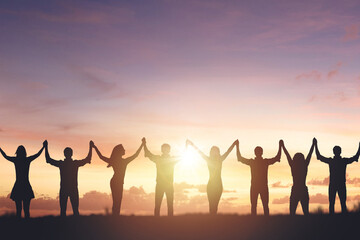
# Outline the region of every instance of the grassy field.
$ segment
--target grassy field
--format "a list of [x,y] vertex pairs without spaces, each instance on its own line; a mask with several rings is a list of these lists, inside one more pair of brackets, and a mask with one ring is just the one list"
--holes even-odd
[[64,218],[50,216],[23,220],[19,220],[10,216],[4,216],[0,218],[0,226],[2,239],[138,239],[145,239],[149,240],[156,239],[234,239],[312,239],[360,239],[360,213],[351,213],[347,215],[336,215],[332,216],[320,214],[319,215],[301,216],[276,215],[268,217],[260,216],[254,217],[250,216],[228,215],[209,216],[205,215],[187,215],[171,217],[133,216],[124,216],[116,217],[96,215]]

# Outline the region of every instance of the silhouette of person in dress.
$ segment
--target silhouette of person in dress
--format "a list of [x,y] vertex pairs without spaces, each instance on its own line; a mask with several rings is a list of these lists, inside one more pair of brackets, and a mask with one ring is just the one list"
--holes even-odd
[[346,169],[347,165],[355,161],[358,161],[360,154],[360,142],[359,147],[356,155],[350,158],[345,158],[341,157],[341,149],[338,145],[333,148],[334,158],[328,158],[321,155],[318,149],[317,142],[315,138],[315,148],[317,159],[329,165],[330,176],[329,187],[329,213],[332,214],[334,213],[334,208],[336,193],[338,193],[340,200],[341,205],[342,213],[347,213],[346,200],[347,195],[346,184]]
[[223,155],[220,154],[220,150],[217,146],[213,146],[210,151],[210,155],[208,156],[206,155],[194,145],[194,143],[187,139],[186,146],[190,145],[194,147],[206,162],[208,166],[209,174],[209,180],[207,186],[207,195],[209,203],[209,211],[211,215],[217,214],[218,206],[223,190],[223,186],[221,177],[222,163],[227,157],[238,142],[238,140],[235,141]]
[[59,168],[60,172],[60,193],[59,191],[60,209],[61,209],[60,214],[62,216],[66,216],[67,202],[69,197],[72,207],[74,216],[79,216],[79,204],[78,181],[78,168],[86,164],[91,162],[92,152],[92,147],[93,143],[90,141],[89,148],[89,152],[86,158],[82,160],[73,160],[72,157],[73,153],[72,149],[68,147],[64,149],[65,160],[55,160],[51,158],[49,154],[47,141],[46,140],[45,147],[46,162],[54,166]]
[[41,155],[45,145],[45,141],[42,147],[39,152],[34,155],[27,157],[26,149],[22,145],[17,148],[16,155],[15,157],[7,156],[5,152],[0,148],[1,153],[5,159],[13,163],[14,163],[16,172],[16,180],[11,192],[10,198],[15,201],[16,207],[16,216],[21,219],[22,209],[23,206],[25,218],[30,218],[30,201],[34,198],[34,194],[31,186],[29,180],[29,173],[30,163]]
[[241,156],[239,149],[239,144],[236,144],[237,154],[237,160],[251,167],[251,186],[250,190],[251,212],[252,216],[257,214],[257,204],[258,196],[259,194],[262,201],[264,211],[264,215],[269,216],[269,210],[268,203],[269,199],[268,182],[268,166],[280,161],[281,155],[281,146],[279,141],[279,147],[277,155],[273,158],[267,159],[262,158],[263,150],[260,146],[255,148],[254,152],[255,152],[255,159],[248,159]]
[[155,197],[155,203],[154,216],[160,216],[160,210],[161,204],[164,194],[166,194],[168,211],[168,216],[173,216],[173,199],[174,197],[173,180],[175,164],[179,162],[178,158],[171,156],[170,153],[171,148],[169,144],[164,143],[161,147],[162,155],[155,155],[151,153],[148,149],[146,144],[146,140],[144,139],[145,143],[144,145],[145,157],[149,158],[152,161],[156,164],[157,172],[156,182]]
[[139,154],[145,143],[145,139],[143,137],[142,143],[134,155],[126,158],[122,158],[125,154],[125,150],[122,144],[120,144],[114,147],[112,152],[110,158],[103,156],[99,150],[95,145],[92,145],[98,155],[100,159],[109,164],[107,167],[113,167],[114,174],[110,182],[110,186],[112,194],[113,203],[112,210],[112,214],[116,216],[116,215],[120,215],[121,203],[122,202],[123,188],[124,181],[127,165],[136,158],[137,158]]
[[308,189],[306,185],[306,179],[309,165],[311,158],[315,145],[315,139],[314,137],[312,145],[306,159],[302,153],[296,153],[292,159],[282,140],[281,142],[281,146],[287,158],[291,171],[293,179],[293,185],[291,189],[290,204],[290,215],[295,215],[298,203],[300,201],[303,211],[304,215],[309,215],[309,196]]

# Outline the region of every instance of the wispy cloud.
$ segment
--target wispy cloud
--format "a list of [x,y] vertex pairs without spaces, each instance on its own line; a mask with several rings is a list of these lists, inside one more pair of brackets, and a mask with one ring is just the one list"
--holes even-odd
[[345,35],[343,36],[343,40],[346,41],[351,41],[355,40],[359,38],[359,32],[360,24],[352,24],[354,25],[346,26],[345,29]]
[[277,181],[279,182],[276,182],[270,185],[271,188],[288,188],[292,185],[290,184],[286,184],[284,185],[280,182],[282,181]]

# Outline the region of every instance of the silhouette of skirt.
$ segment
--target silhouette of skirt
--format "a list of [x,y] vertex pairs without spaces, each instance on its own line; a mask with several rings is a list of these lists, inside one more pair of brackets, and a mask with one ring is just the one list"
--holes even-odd
[[31,186],[29,182],[28,181],[26,182],[15,182],[11,193],[10,198],[15,201],[28,200],[34,198],[34,194]]
[[291,194],[290,199],[292,201],[308,201],[309,199],[309,195],[307,186],[293,186],[291,190]]

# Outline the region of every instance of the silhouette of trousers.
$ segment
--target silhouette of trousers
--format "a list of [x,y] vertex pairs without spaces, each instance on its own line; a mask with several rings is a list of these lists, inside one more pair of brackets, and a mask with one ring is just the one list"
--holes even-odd
[[269,209],[268,205],[269,197],[268,186],[266,185],[264,186],[251,186],[250,193],[251,209],[251,213],[252,215],[256,215],[257,213],[257,206],[258,196],[259,194],[262,201],[264,211],[264,215],[269,215]]
[[74,215],[77,216],[79,215],[78,206],[79,208],[79,195],[77,187],[76,189],[69,189],[71,190],[64,189],[60,189],[60,195],[59,193],[60,202],[61,216],[66,216],[67,202],[69,197],[72,206],[73,212]]
[[303,211],[304,215],[308,215],[309,213],[309,195],[307,186],[293,186],[291,190],[290,203],[290,215],[295,215],[298,203],[300,201]]
[[210,214],[216,214],[218,209],[218,205],[223,191],[223,187],[221,179],[219,180],[211,180],[208,182],[207,189],[207,195],[209,203],[209,210]]
[[155,206],[154,215],[156,216],[160,216],[160,209],[164,193],[166,194],[168,211],[168,216],[173,216],[173,202],[174,194],[173,183],[158,183],[156,184],[155,195]]
[[346,213],[347,212],[346,201],[347,195],[346,184],[345,182],[343,183],[338,184],[330,183],[329,186],[329,213],[332,214],[334,213],[334,207],[336,195],[336,193],[338,193],[340,200],[341,205],[342,213]]
[[123,181],[120,181],[116,179],[112,178],[110,182],[110,187],[111,187],[113,203],[112,210],[112,214],[115,215],[119,215],[120,213],[122,199],[123,191]]

